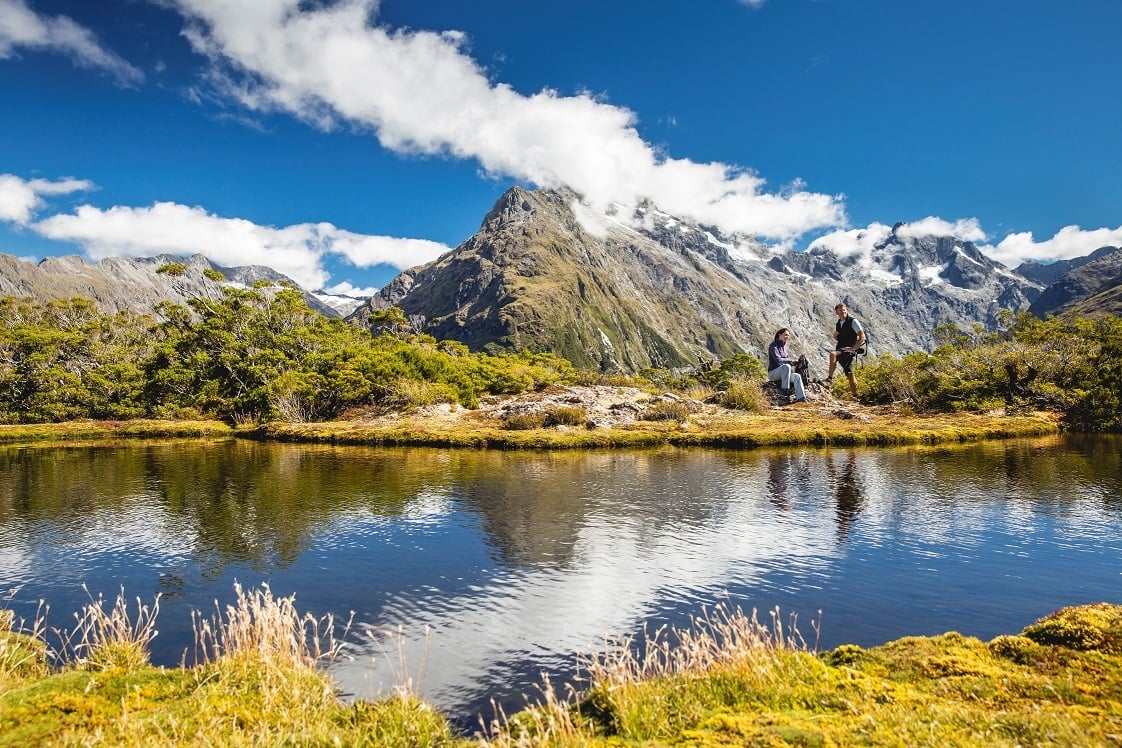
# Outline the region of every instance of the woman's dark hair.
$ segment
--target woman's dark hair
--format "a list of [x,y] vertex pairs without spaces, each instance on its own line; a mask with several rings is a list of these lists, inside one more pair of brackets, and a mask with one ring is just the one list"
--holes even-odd
[[789,332],[788,328],[781,328],[775,333],[774,340],[778,340],[781,335],[786,332]]

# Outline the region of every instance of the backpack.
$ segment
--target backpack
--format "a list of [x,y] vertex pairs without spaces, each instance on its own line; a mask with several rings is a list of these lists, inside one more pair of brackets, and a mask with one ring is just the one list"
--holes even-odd
[[809,363],[805,355],[800,355],[793,368],[794,373],[799,374],[804,383],[809,383]]

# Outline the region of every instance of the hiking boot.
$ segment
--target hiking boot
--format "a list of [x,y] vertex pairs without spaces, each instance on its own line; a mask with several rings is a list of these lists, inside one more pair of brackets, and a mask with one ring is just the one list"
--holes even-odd
[[791,394],[790,388],[780,388],[780,393],[781,397],[785,398],[789,398]]

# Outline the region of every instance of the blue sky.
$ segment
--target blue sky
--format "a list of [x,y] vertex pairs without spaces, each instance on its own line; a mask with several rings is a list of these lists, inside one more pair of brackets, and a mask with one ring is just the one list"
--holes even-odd
[[30,260],[75,252],[89,257],[202,252],[221,264],[269,264],[309,288],[369,291],[471,236],[497,198],[513,183],[531,187],[572,186],[593,207],[621,211],[647,197],[668,212],[799,250],[816,243],[843,253],[866,249],[895,223],[972,240],[1006,264],[1083,255],[1102,245],[1122,245],[1122,69],[1116,48],[1122,5],[1118,0],[757,0],[516,2],[508,0],[0,0],[0,251]]

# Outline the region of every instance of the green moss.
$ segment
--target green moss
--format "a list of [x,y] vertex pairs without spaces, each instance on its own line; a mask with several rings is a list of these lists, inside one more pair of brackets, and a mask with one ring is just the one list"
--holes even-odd
[[996,656],[1007,659],[1019,664],[1029,664],[1039,661],[1046,649],[1028,637],[1017,635],[1001,635],[992,640],[988,645],[991,652]]
[[1024,629],[1023,636],[1040,644],[1062,646],[1081,651],[1095,650],[1113,653],[1122,652],[1122,607],[1106,603],[1099,603],[1062,609],[1041,619]]

